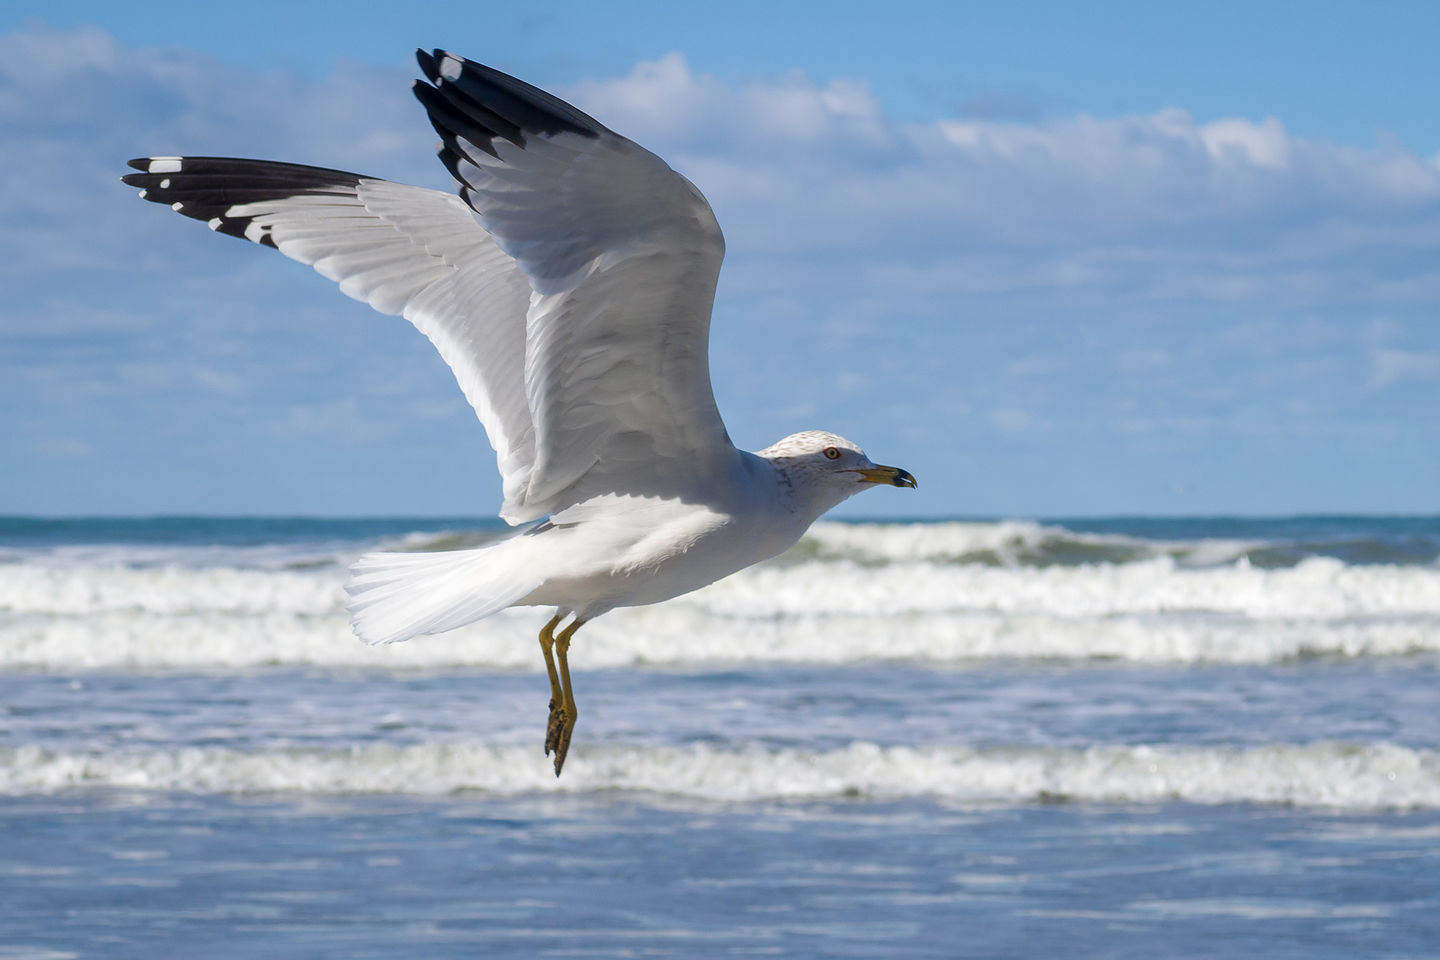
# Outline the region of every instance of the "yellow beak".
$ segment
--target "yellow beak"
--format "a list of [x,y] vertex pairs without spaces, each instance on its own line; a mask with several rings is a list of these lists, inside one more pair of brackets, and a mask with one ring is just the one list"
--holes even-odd
[[873,468],[858,470],[862,482],[890,485],[897,487],[905,487],[916,488],[918,484],[914,477],[906,470],[890,466],[878,466]]

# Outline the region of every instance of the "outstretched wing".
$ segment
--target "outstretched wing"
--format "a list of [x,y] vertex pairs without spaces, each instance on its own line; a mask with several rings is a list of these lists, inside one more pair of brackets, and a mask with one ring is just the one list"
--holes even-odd
[[709,321],[724,239],[707,202],[694,186],[649,152],[549,94],[490,68],[441,51],[417,56],[428,82],[414,88],[442,139],[441,158],[460,184],[460,194],[501,249],[512,256],[534,289],[525,321],[524,390],[533,428],[534,458],[524,492],[507,498],[505,517],[513,521],[541,517],[603,493],[676,495],[735,455],[714,402],[708,366]]
[[708,367],[709,318],[724,245],[717,222],[700,192],[657,157],[562,101],[500,72],[439,51],[418,56],[429,84],[417,82],[416,92],[443,140],[440,156],[460,183],[460,197],[336,170],[264,161],[205,157],[159,157],[130,161],[139,172],[122,178],[146,198],[208,223],[214,230],[274,247],[338,282],[343,292],[384,312],[402,314],[431,339],[455,375],[495,447],[504,486],[502,516],[512,524],[536,519],[603,494],[669,496],[688,491],[735,455],[714,402]]
[[139,172],[123,177],[125,183],[142,188],[140,196],[207,223],[216,231],[270,246],[339,283],[341,291],[385,313],[403,315],[433,342],[476,411],[496,452],[507,502],[524,497],[534,456],[534,433],[525,394],[524,367],[527,312],[531,296],[530,284],[514,263],[475,222],[474,214],[458,196],[335,170],[259,160],[201,157],[157,157],[129,161]]

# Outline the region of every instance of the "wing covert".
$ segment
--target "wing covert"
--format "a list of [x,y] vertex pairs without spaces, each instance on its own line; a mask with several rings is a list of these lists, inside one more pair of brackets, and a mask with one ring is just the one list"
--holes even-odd
[[121,178],[149,201],[167,204],[182,215],[206,221],[213,230],[272,247],[338,283],[342,292],[384,313],[404,316],[433,342],[477,414],[496,452],[507,501],[525,490],[534,456],[534,432],[524,394],[525,319],[532,291],[527,279],[476,222],[472,211],[455,195],[331,169],[239,158],[161,157],[129,161],[138,172]]
[[524,387],[534,429],[535,459],[523,497],[506,501],[507,519],[535,519],[592,496],[608,493],[660,494],[708,471],[717,458],[735,455],[715,404],[708,369],[709,318],[725,242],[709,206],[696,188],[657,157],[555,97],[503,73],[441,51],[417,55],[428,83],[416,82],[415,91],[441,138],[440,157],[459,183],[460,194],[501,249],[513,257],[535,292],[526,317]]

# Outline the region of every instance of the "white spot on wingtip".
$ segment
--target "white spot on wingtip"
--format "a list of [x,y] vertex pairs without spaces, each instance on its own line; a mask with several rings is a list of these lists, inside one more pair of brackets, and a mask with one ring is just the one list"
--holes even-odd
[[171,180],[168,178],[166,178],[161,181],[159,185],[162,190],[170,188]]
[[139,197],[146,200],[148,191],[142,188],[139,193]]
[[149,160],[147,172],[152,173],[168,173],[179,172],[181,169],[182,158],[178,157],[156,157]]
[[178,201],[171,204],[171,209],[177,212],[182,211],[183,207],[183,203]]
[[246,226],[244,233],[247,240],[258,243],[261,241],[265,233],[263,225],[253,220]]
[[223,223],[223,219],[220,217],[213,217],[208,222],[208,226],[213,230],[218,230]]
[[451,55],[446,55],[441,61],[439,70],[441,77],[450,80],[455,80],[461,75],[463,68],[462,63],[457,59]]

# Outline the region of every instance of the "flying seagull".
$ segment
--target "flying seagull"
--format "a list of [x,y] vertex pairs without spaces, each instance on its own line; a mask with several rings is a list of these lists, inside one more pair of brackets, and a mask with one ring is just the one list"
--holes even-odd
[[568,666],[568,648],[579,626],[617,607],[651,604],[687,593],[786,550],[826,511],[871,485],[915,487],[909,471],[873,463],[857,445],[833,433],[804,430],[752,454],[733,446],[714,402],[708,363],[708,331],[725,240],[701,191],[661,159],[552,95],[489,67],[438,50],[416,52],[424,78],[413,89],[442,140],[438,155],[456,181],[457,193],[441,192],[331,169],[260,160],[206,157],[155,157],[132,160],[124,182],[141,189],[140,196],[230,235],[270,246],[338,283],[342,292],[384,313],[403,316],[432,341],[474,408],[495,451],[503,484],[502,519],[528,528],[508,540],[476,549],[431,553],[369,553],[354,563],[347,587],[353,630],[366,643],[388,643],[450,630],[516,605],[555,608],[538,636],[552,690],[544,749],[560,775],[578,714]]

